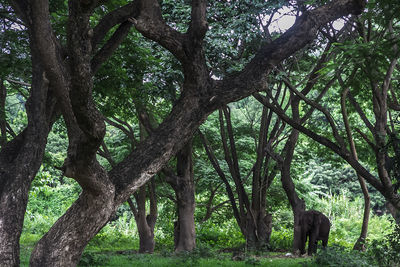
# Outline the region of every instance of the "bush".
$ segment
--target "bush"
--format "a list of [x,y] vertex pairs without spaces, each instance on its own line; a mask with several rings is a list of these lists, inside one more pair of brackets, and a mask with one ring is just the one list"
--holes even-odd
[[395,224],[394,224],[391,232],[388,233],[383,239],[377,240],[373,240],[368,248],[368,252],[371,256],[378,264],[380,266],[400,266],[400,226]]
[[331,266],[356,267],[371,266],[371,259],[364,253],[357,251],[353,250],[349,250],[341,246],[336,245],[329,247],[328,246],[325,250],[321,250],[317,253],[314,262],[319,266]]
[[246,242],[235,220],[231,219],[223,223],[218,224],[208,221],[204,223],[197,227],[196,232],[197,236],[197,240],[214,248],[229,248],[242,246]]
[[270,241],[270,250],[273,251],[280,251],[278,250],[290,251],[292,247],[293,241],[293,229],[285,229],[283,228],[279,231],[272,231]]
[[107,255],[97,253],[93,252],[84,252],[79,263],[79,266],[105,266],[109,260]]

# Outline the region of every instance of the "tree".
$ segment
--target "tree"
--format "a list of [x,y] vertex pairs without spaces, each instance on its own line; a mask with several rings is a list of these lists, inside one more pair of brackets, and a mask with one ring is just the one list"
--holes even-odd
[[[333,141],[328,137],[301,125],[288,115],[275,103],[270,102],[258,94],[258,98],[268,107],[272,109],[285,121],[293,127],[305,134],[317,142],[327,147],[344,159],[354,168],[359,176],[363,178],[380,192],[392,206],[392,214],[397,223],[399,223],[400,196],[395,184],[388,162],[391,153],[395,154],[393,148],[388,148],[389,144],[396,144],[388,138],[397,132],[397,126],[394,122],[391,109],[396,111],[396,105],[391,104],[398,98],[397,93],[392,89],[395,82],[394,75],[398,75],[396,68],[398,58],[397,41],[397,32],[393,25],[399,19],[395,16],[398,5],[389,9],[383,2],[376,6],[372,4],[370,12],[376,7],[373,17],[370,13],[364,18],[351,20],[356,30],[350,33],[360,39],[353,38],[351,43],[345,43],[338,48],[342,51],[332,66],[339,85],[342,89],[342,119],[350,146],[349,151],[346,139],[342,137],[339,126],[335,122],[333,113],[315,101],[307,98],[295,89],[291,88],[292,92],[308,105],[319,110],[324,116],[326,121],[331,129]],[[359,126],[355,122],[352,128],[356,130],[364,147],[369,147],[374,159],[377,178],[373,172],[366,169],[363,164],[363,159],[357,157],[348,119],[345,104],[346,98],[350,101],[353,111],[358,117]],[[351,67],[347,68],[336,62],[347,62]],[[364,161],[368,162],[368,155],[363,155]],[[384,16],[376,17],[377,11]],[[368,199],[364,208],[368,209]],[[361,129],[361,124],[368,133]],[[383,24],[382,28],[376,27]],[[364,104],[369,102],[369,106]]]
[[[210,76],[206,62],[203,39],[207,31],[206,8],[206,1],[193,1],[190,21],[188,29],[185,33],[178,32],[164,22],[158,1],[135,1],[116,9],[105,15],[92,30],[90,23],[90,18],[102,1],[69,1],[66,38],[61,41],[55,33],[51,24],[48,1],[42,0],[29,1],[15,0],[11,2],[19,17],[23,20],[30,35],[31,45],[31,53],[37,53],[38,64],[33,64],[35,69],[40,65],[43,69],[38,76],[43,80],[43,71],[50,87],[56,97],[68,130],[69,145],[67,158],[63,167],[64,175],[75,179],[82,188],[82,192],[77,200],[38,243],[31,254],[31,266],[56,265],[76,265],[87,242],[100,230],[117,207],[160,170],[174,154],[178,152],[191,137],[198,127],[211,112],[225,105],[263,89],[266,76],[275,65],[311,41],[321,25],[350,13],[359,14],[364,6],[364,1],[338,0],[315,9],[300,17],[294,26],[271,44],[263,45],[255,56],[241,71],[222,80],[216,81]],[[92,95],[93,83],[93,76],[101,63],[105,61],[129,31],[132,25],[144,36],[158,43],[170,51],[181,63],[185,79],[181,96],[168,116],[159,127],[128,156],[108,173],[96,160],[96,153],[103,140],[105,128],[102,116],[95,106]],[[117,29],[100,50],[99,45],[109,30],[118,25]],[[43,112],[35,112],[34,116],[43,121],[50,116]],[[13,198],[21,204],[28,194]],[[43,106],[44,101],[39,101],[34,107]],[[42,128],[34,128],[33,133],[38,134]],[[26,188],[26,178],[30,175],[25,175],[22,179]],[[7,188],[6,192],[10,192],[9,185],[1,188]],[[39,91],[32,90],[35,95]],[[8,215],[13,214],[12,209]]]
[[[266,193],[277,172],[275,168],[270,166],[271,160],[267,153],[266,149],[267,145],[274,146],[278,136],[282,132],[283,128],[279,128],[281,122],[272,120],[272,113],[263,108],[261,122],[259,130],[259,134],[255,137],[256,151],[255,161],[247,177],[244,177],[239,165],[239,158],[233,130],[233,125],[231,119],[231,109],[226,106],[219,110],[219,119],[221,140],[225,162],[228,167],[229,173],[225,173],[205,135],[199,132],[204,147],[207,153],[209,159],[216,172],[224,183],[234,216],[246,240],[246,246],[252,249],[260,249],[268,245],[272,228],[272,220],[271,215],[267,213]],[[251,186],[251,191],[247,193],[246,188],[249,181],[252,173]],[[234,189],[229,181],[228,176],[234,181]]]

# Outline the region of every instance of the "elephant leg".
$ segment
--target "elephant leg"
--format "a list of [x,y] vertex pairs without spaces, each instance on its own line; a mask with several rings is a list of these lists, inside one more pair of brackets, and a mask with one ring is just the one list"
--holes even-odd
[[327,246],[328,240],[329,239],[325,238],[322,240],[322,245],[324,250]]
[[305,247],[307,239],[307,232],[302,230],[301,233],[300,245],[299,247],[300,251],[300,255],[301,255],[305,254],[306,250],[305,252]]
[[309,255],[311,255],[316,252],[317,237],[317,233],[314,231],[312,231],[309,237],[308,254]]

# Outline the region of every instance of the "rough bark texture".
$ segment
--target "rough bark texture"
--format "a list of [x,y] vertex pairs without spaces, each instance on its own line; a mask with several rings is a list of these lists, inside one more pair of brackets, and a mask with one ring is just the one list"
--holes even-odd
[[146,189],[147,185],[141,187],[135,195],[137,209],[129,197],[128,203],[134,215],[138,230],[139,236],[139,253],[153,253],[155,245],[154,234],[154,229],[157,217],[157,204],[154,192],[155,187],[154,180],[150,181],[149,188],[150,210],[149,214],[146,213],[146,201],[147,191]]
[[33,67],[32,72],[32,82],[30,96],[26,104],[28,120],[28,125],[18,136],[3,145],[0,152],[0,263],[1,266],[19,266],[19,239],[22,231],[22,227],[28,199],[30,185],[36,174],[41,164],[47,139],[48,134],[54,121],[55,109],[55,98],[49,90],[49,84],[42,67],[36,50],[34,44],[34,40],[31,40],[31,46]]
[[5,109],[6,99],[7,93],[6,88],[4,84],[4,81],[1,77],[0,80],[0,150],[6,142],[7,140],[7,125]]
[[175,246],[175,252],[188,251],[192,251],[196,246],[195,223],[194,219],[195,205],[195,194],[193,170],[192,149],[192,142],[190,141],[184,148],[177,153],[177,175],[169,176],[168,180],[175,192],[177,203],[178,217],[175,226],[174,234]]

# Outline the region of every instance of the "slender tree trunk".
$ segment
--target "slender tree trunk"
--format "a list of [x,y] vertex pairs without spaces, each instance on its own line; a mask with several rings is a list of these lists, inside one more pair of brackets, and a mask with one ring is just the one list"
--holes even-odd
[[281,169],[281,179],[282,185],[285,191],[292,209],[294,217],[294,226],[293,245],[292,249],[293,253],[297,253],[300,249],[301,234],[300,219],[300,214],[305,211],[305,204],[304,200],[300,199],[296,193],[294,184],[290,174],[291,164],[293,157],[295,147],[298,139],[299,133],[297,130],[293,129],[283,151],[284,155],[284,160]]
[[7,93],[6,88],[4,84],[4,80],[0,78],[0,149],[3,147],[7,140],[6,121],[6,116],[5,109],[6,99]]
[[[355,250],[365,251],[366,248],[365,245],[368,229],[369,218],[370,210],[370,198],[367,187],[365,181],[363,177],[357,173],[357,177],[362,190],[363,195],[364,199],[364,207],[362,227],[360,235],[353,248]],[[351,153],[355,160],[358,160],[358,156],[357,153],[348,118],[345,101],[349,92],[349,88],[344,86],[343,82],[340,82],[344,88],[341,97],[341,110],[344,124],[345,124],[347,139],[350,145],[350,149]]]

